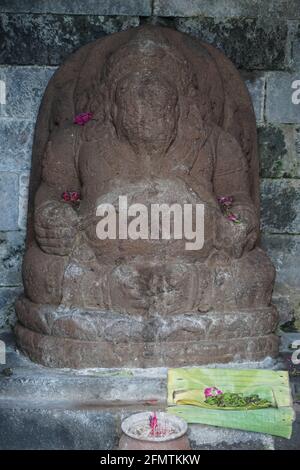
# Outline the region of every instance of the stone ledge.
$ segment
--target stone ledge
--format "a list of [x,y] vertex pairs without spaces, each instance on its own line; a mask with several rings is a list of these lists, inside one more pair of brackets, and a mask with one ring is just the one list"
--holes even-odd
[[[12,334],[5,334],[0,337],[7,345],[7,364],[0,367],[0,448],[8,449],[112,449],[117,446],[120,435],[120,424],[122,419],[135,412],[156,409],[166,409],[167,368],[143,369],[86,369],[82,370],[60,369],[49,369],[31,362],[15,350]],[[189,425],[189,432],[192,448],[196,450],[209,449],[274,449],[276,438],[262,434],[202,425]],[[217,367],[270,368],[278,368],[279,365],[269,360],[264,362],[222,365]],[[288,448],[299,446],[299,436],[294,432],[293,439],[289,441],[281,439],[278,445]],[[1,370],[11,367],[12,376],[5,376]]]
[[106,310],[71,308],[61,306],[37,304],[22,296],[16,303],[16,309],[20,323],[27,328],[44,335],[51,335],[61,339],[73,339],[87,341],[99,341],[116,342],[120,344],[163,341],[167,342],[203,340],[217,341],[256,336],[258,332],[262,336],[272,333],[276,329],[277,317],[276,311],[273,306],[248,309],[225,310],[219,311],[211,309],[209,313],[196,311],[169,315],[158,314],[148,317],[140,314],[132,315]]
[[110,341],[87,341],[40,334],[30,330],[17,323],[15,330],[18,345],[32,360],[50,367],[70,367],[79,369],[83,367],[139,367],[148,368],[160,366],[175,367],[202,365],[210,363],[212,357],[219,363],[250,361],[259,361],[269,356],[276,357],[278,353],[278,337],[272,334],[254,337],[242,337],[229,340],[208,340],[143,342],[121,343]]
[[51,13],[64,14],[87,15],[135,15],[146,16],[151,15],[152,9],[152,0],[97,0],[63,0],[65,1],[57,0],[1,0],[0,12],[27,13]]
[[0,230],[3,231],[18,230],[18,216],[19,194],[19,178],[17,173],[13,172],[0,172],[0,212],[1,216],[0,221]]
[[[61,403],[63,407],[67,403],[77,406],[81,403],[103,406],[109,404],[115,407],[135,404],[142,405],[153,403],[166,406],[167,392],[167,367],[158,367],[145,369],[137,368],[107,368],[65,369],[48,368],[32,362],[16,349],[14,338],[10,332],[0,334],[0,339],[6,343],[6,364],[0,366],[0,371],[8,367],[12,370],[12,376],[5,376],[0,372],[0,406],[5,400],[12,401],[22,394],[22,400],[19,404],[19,408],[24,403],[30,408],[39,407],[41,403],[48,403],[48,407],[54,407]],[[223,368],[277,368],[277,362],[268,357],[265,361],[224,364],[219,364],[218,367]],[[206,367],[216,367],[215,363]]]
[[[141,411],[149,411],[152,407],[142,408],[137,406],[131,409],[125,406],[114,410],[97,407],[98,406],[86,408],[83,404],[75,409],[69,404],[59,404],[52,408],[47,407],[41,403],[38,408],[32,408],[24,403],[24,408],[16,407],[6,402],[4,407],[0,406],[0,449],[34,449],[39,450],[43,449],[52,450],[56,449],[97,450],[110,450],[116,448],[121,434],[120,424],[123,419],[132,414]],[[190,439],[192,449],[196,450],[209,449],[270,450],[274,449],[274,438],[263,434],[201,425],[189,425],[188,435]]]
[[274,2],[251,0],[164,0],[154,0],[154,14],[164,16],[195,16],[200,15],[218,17],[263,17],[296,18],[300,17],[299,3],[298,0],[289,0],[288,2],[281,0]]
[[154,0],[153,11],[152,10],[152,0],[83,0],[47,0],[2,0],[0,7],[0,12],[15,13],[46,13],[63,14],[86,15],[128,15],[149,16],[152,14],[159,16],[195,16],[199,15],[219,17],[265,17],[287,18],[291,19],[300,18],[299,5],[298,0],[279,0],[275,3],[251,0]]
[[0,408],[0,448],[3,450],[14,450],[18,449],[35,450],[73,449],[80,450],[90,450],[95,449],[100,450],[113,449],[117,444],[118,440],[116,418],[108,411],[90,410],[82,409],[79,411],[67,409],[47,409],[44,404],[41,409],[33,409],[29,407],[21,408],[10,407],[7,404],[5,408]]

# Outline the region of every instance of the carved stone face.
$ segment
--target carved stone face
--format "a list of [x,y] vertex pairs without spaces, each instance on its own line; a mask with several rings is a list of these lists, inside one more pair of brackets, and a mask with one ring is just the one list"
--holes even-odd
[[123,135],[138,152],[145,151],[150,154],[159,152],[163,155],[175,137],[178,118],[177,103],[177,91],[169,82],[156,74],[142,71],[142,72],[129,75],[121,80],[117,85],[115,99],[115,105],[113,115],[114,123],[118,133]]

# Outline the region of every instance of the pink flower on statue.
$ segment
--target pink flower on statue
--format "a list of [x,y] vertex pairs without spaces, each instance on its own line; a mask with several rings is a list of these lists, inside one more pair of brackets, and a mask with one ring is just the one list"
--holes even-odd
[[76,191],[72,191],[74,192],[70,192],[70,199],[72,202],[76,202],[80,200],[80,193]]
[[71,200],[70,197],[70,192],[68,191],[66,191],[62,193],[62,197],[65,202],[69,202]]
[[87,112],[85,113],[81,113],[75,116],[74,120],[74,124],[82,126],[84,125],[92,119],[93,115],[91,112]]
[[227,214],[227,219],[235,223],[240,223],[240,221],[236,215],[230,212],[230,213]]
[[232,205],[233,201],[233,197],[231,196],[221,196],[217,198],[219,204],[226,207],[230,207]]
[[80,201],[80,193],[77,191],[64,191],[62,194],[62,199],[66,202],[76,203]]
[[206,388],[204,391],[205,398],[210,397],[216,396],[222,394],[223,392],[219,389],[216,387],[208,387],[210,388]]
[[240,221],[238,217],[230,211],[230,209],[233,203],[233,197],[231,196],[220,196],[216,198],[218,202],[221,207],[221,212],[222,210],[223,215],[225,215],[228,220],[235,223],[240,223]]

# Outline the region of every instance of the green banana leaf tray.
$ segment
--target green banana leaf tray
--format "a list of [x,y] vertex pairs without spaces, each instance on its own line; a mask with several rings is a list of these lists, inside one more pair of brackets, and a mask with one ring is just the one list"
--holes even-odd
[[[168,412],[178,415],[190,423],[196,423],[259,432],[289,438],[292,432],[292,425],[294,418],[288,373],[284,371],[277,371],[258,369],[250,369],[244,370],[238,369],[208,368],[188,368],[184,369],[168,369]],[[241,393],[245,395],[256,394],[271,402],[272,406],[265,408],[230,408],[221,408],[205,404],[204,390],[209,387],[216,387],[224,392]]]

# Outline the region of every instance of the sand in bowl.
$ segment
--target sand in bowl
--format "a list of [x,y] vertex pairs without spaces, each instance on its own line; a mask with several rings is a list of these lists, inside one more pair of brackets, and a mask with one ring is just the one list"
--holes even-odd
[[190,450],[189,441],[187,437],[187,423],[179,417],[163,412],[145,412],[131,415],[123,421],[121,427],[123,432],[119,444],[119,450],[167,450],[171,449],[176,450]]

